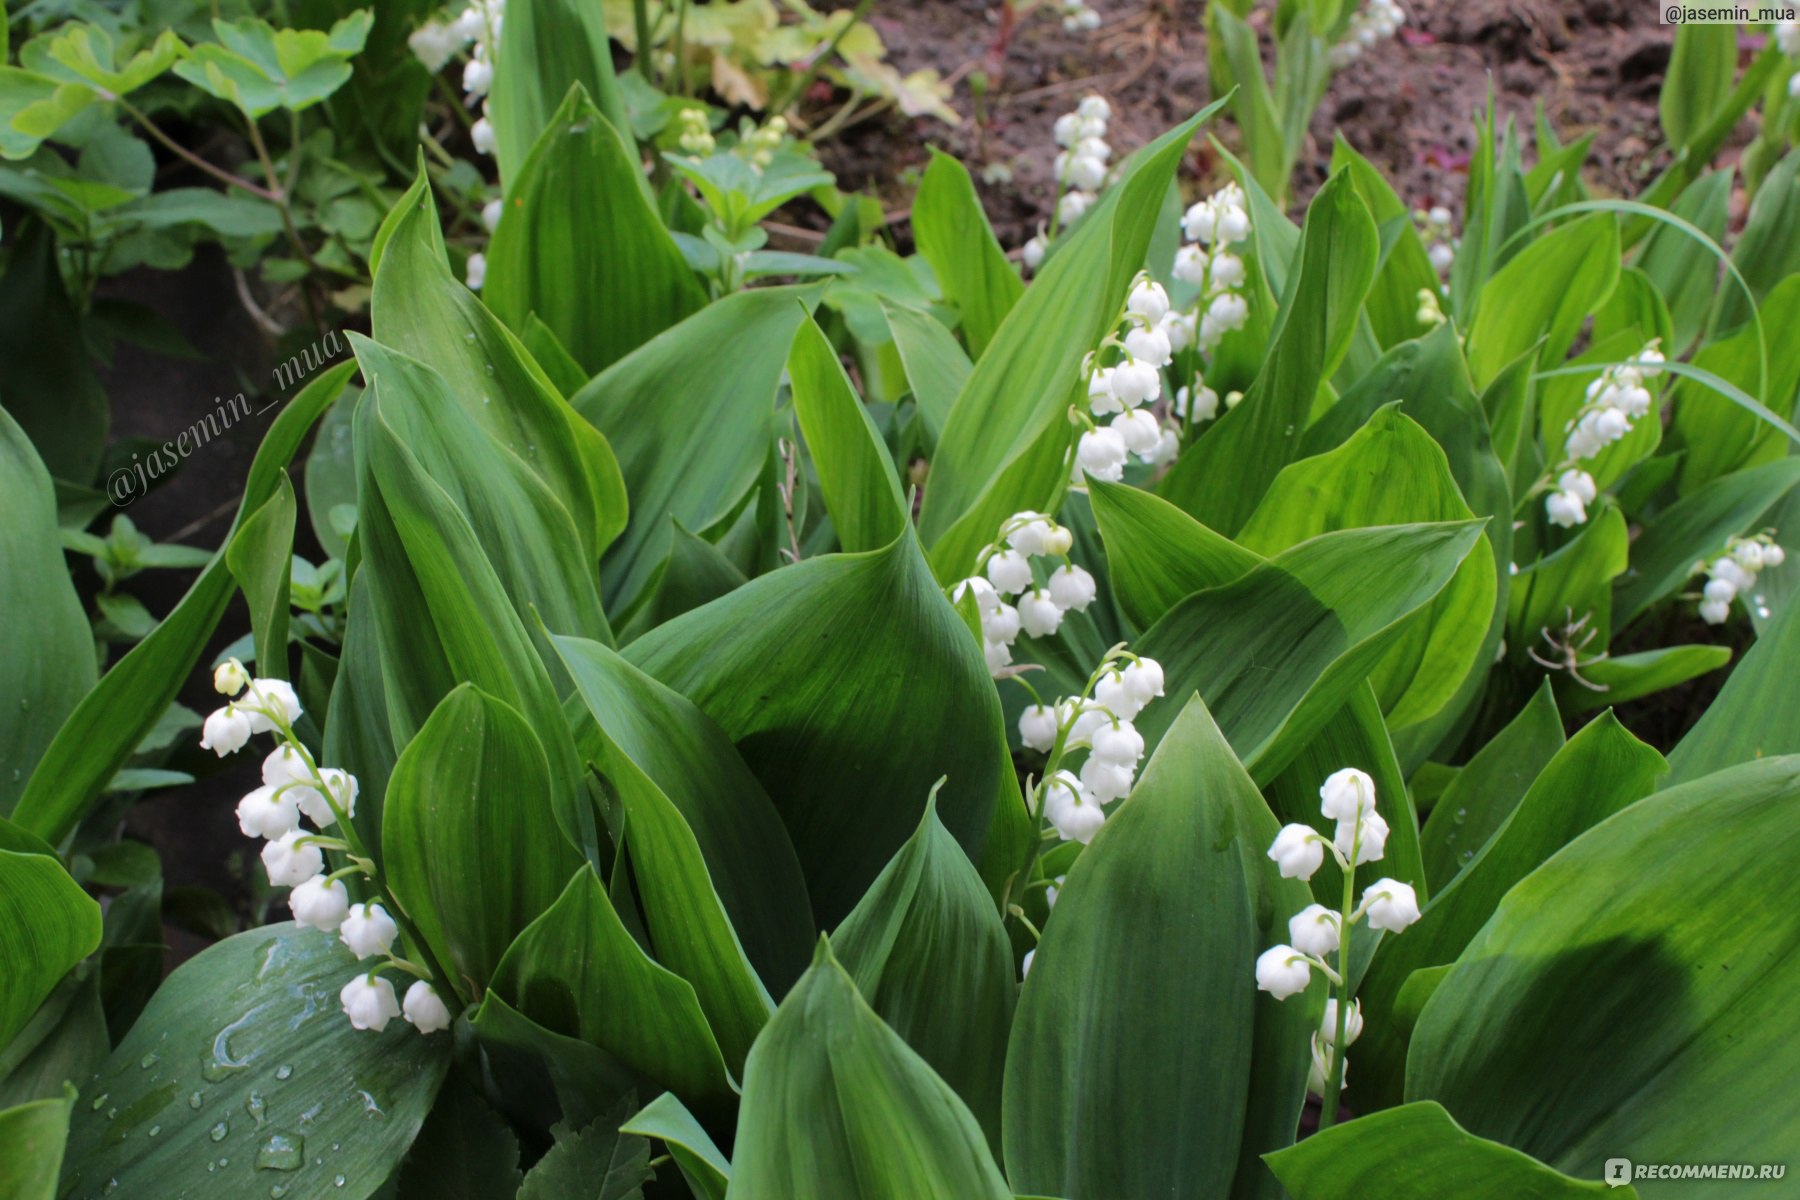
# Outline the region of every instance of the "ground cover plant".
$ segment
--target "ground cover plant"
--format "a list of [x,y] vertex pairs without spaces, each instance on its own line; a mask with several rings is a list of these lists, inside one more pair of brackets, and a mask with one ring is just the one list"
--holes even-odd
[[[1405,23],[1395,4],[1216,5],[1214,101],[1138,146],[1106,94],[1076,91],[1042,136],[1056,188],[1039,229],[1005,247],[963,162],[934,154],[900,223],[824,167],[819,146],[869,109],[946,122],[950,84],[885,64],[869,8],[492,0],[463,11],[308,4],[155,21],[135,7],[28,10],[1,69],[0,584],[9,621],[0,743],[0,1197],[821,1197],[1647,1197],[1779,1192],[1800,1123],[1785,1104],[1800,983],[1800,709],[1795,706],[1800,273],[1797,28],[1683,27],[1659,99],[1664,153],[1630,196],[1589,185],[1589,139],[1475,110],[1464,201],[1420,207],[1344,136],[1304,202],[1288,195],[1325,82]],[[217,545],[154,540],[119,510],[170,472],[197,473],[233,407],[163,445],[111,438],[95,367],[118,338],[183,350],[156,321],[109,302],[107,276],[178,263],[217,241],[249,306],[315,350],[292,363]],[[172,881],[172,858],[130,832],[136,807],[231,779],[243,902]],[[1105,6],[1043,5],[1071,34],[1105,27]],[[140,590],[171,571],[193,578],[159,614]],[[163,187],[158,162],[211,183]],[[195,943],[165,971],[171,929]],[[1266,81],[1257,38],[1281,47]]]

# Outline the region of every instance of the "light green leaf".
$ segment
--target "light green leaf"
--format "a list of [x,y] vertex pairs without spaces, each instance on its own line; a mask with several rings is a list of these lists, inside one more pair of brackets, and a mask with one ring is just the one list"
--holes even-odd
[[1515,357],[1543,339],[1539,362],[1560,362],[1586,317],[1603,303],[1617,282],[1620,268],[1618,218],[1601,211],[1566,224],[1526,245],[1482,286],[1481,302],[1467,336],[1469,363],[1477,387],[1486,387]]
[[1687,148],[1731,94],[1739,57],[1738,32],[1731,24],[1677,26],[1658,104],[1660,122],[1671,147],[1677,151]]
[[674,1095],[665,1093],[620,1126],[620,1131],[658,1139],[664,1143],[696,1200],[725,1200],[732,1167],[707,1133]]
[[1571,714],[1578,714],[1609,706],[1618,705],[1673,687],[1725,666],[1732,658],[1731,648],[1724,646],[1698,645],[1678,645],[1630,654],[1615,655],[1583,666],[1582,677],[1602,690],[1563,682],[1562,693],[1564,704]]
[[875,550],[893,543],[910,522],[894,464],[873,422],[851,384],[829,340],[809,314],[802,320],[789,353],[788,369],[795,411],[819,477],[819,484],[841,548],[851,552]]
[[946,297],[961,313],[961,325],[971,359],[978,361],[1006,316],[1023,294],[1024,286],[995,238],[966,168],[955,158],[934,150],[913,201],[911,221],[919,252],[928,261]]
[[220,42],[199,44],[187,49],[186,57],[173,66],[177,75],[219,99],[235,105],[253,120],[281,107],[297,113],[326,99],[351,78],[350,59],[362,51],[374,18],[372,11],[364,8],[338,21],[329,31],[276,29],[260,18],[248,17],[230,22],[215,18],[212,29]]
[[934,439],[940,437],[956,398],[960,394],[973,370],[972,363],[954,336],[937,318],[926,312],[883,301],[881,306],[920,416]]
[[0,850],[0,969],[0,1049],[10,1042],[67,971],[97,947],[101,936],[100,907],[74,881],[56,858],[40,854]]
[[260,676],[286,679],[288,675],[287,651],[290,604],[290,578],[297,510],[296,499],[286,471],[277,473],[274,494],[242,524],[226,548],[225,560],[249,607],[255,638],[256,662]]
[[497,160],[502,181],[510,192],[526,158],[574,85],[579,84],[616,131],[629,138],[631,127],[612,64],[612,52],[605,25],[604,6],[575,0],[523,0],[505,11],[505,33],[497,53],[489,111],[495,132]]
[[0,1193],[12,1200],[54,1200],[64,1156],[68,1127],[76,1095],[74,1087],[68,1087],[65,1095],[31,1102],[0,1110]]
[[1266,560],[1262,556],[1209,529],[1167,501],[1136,487],[1090,480],[1090,495],[1095,518],[1105,543],[1114,593],[1124,614],[1141,628],[1151,627],[1177,603],[1197,591],[1231,582]]

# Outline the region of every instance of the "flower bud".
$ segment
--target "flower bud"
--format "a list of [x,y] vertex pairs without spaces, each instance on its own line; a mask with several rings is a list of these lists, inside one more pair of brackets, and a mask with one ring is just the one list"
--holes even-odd
[[1337,951],[1340,943],[1341,914],[1317,903],[1312,903],[1289,920],[1289,928],[1292,945],[1301,952],[1321,959]]
[[211,713],[204,721],[200,747],[213,751],[221,758],[243,747],[251,736],[252,722],[250,715],[231,704]]
[[1763,553],[1763,563],[1766,568],[1778,568],[1785,562],[1785,550],[1778,544],[1771,542],[1764,546]]
[[1048,553],[1047,545],[1054,527],[1048,518],[1039,513],[1021,512],[1013,515],[1008,521],[1015,526],[1005,537],[1009,546],[1028,556],[1039,556]]
[[391,983],[385,978],[359,973],[340,989],[340,1000],[343,1010],[355,1029],[381,1032],[393,1017],[400,1015],[400,1008]]
[[1360,770],[1352,767],[1342,769],[1329,776],[1320,788],[1321,812],[1326,818],[1334,820],[1355,820],[1375,810],[1376,790],[1372,777]]
[[250,681],[247,694],[238,701],[249,716],[252,731],[256,733],[274,732],[278,728],[275,717],[283,724],[290,725],[302,714],[301,704],[291,684],[284,680],[258,678]]
[[1021,253],[1021,260],[1027,269],[1034,271],[1040,268],[1047,254],[1048,245],[1043,235],[1035,235],[1024,244]]
[[380,903],[365,903],[350,907],[339,928],[340,940],[360,959],[388,955],[398,932],[397,925]]
[[1059,726],[1058,716],[1055,709],[1047,705],[1038,704],[1027,707],[1021,714],[1018,725],[1022,744],[1031,750],[1048,753],[1054,746]]
[[337,931],[349,911],[349,895],[343,883],[323,876],[315,876],[294,886],[288,900],[291,913],[298,924],[311,927],[327,933]]
[[1311,964],[1292,946],[1278,944],[1265,951],[1258,957],[1255,968],[1258,989],[1269,992],[1277,1001],[1304,991],[1310,982]]
[[1744,570],[1753,574],[1760,571],[1765,564],[1765,553],[1761,543],[1754,541],[1743,541],[1733,547],[1731,553],[1733,558]]
[[1454,264],[1455,250],[1448,242],[1439,241],[1433,243],[1428,251],[1428,259],[1434,270],[1440,275],[1449,272]]
[[465,268],[465,284],[470,291],[480,291],[484,285],[487,262],[484,254],[478,252],[470,255],[466,261]]
[[297,829],[299,824],[299,812],[291,790],[277,795],[277,788],[265,785],[251,791],[240,800],[236,810],[240,829],[245,836],[269,839],[278,838]]
[[493,67],[483,59],[476,58],[469,61],[465,66],[462,79],[462,86],[466,94],[473,96],[485,95],[491,86],[493,75]]
[[1073,534],[1068,528],[1060,525],[1053,525],[1045,543],[1045,554],[1052,556],[1066,555],[1073,546]]
[[1282,827],[1267,853],[1267,857],[1277,864],[1282,877],[1309,880],[1322,864],[1324,856],[1323,838],[1313,829],[1305,824],[1292,823]]
[[317,845],[312,843],[296,844],[303,835],[297,828],[267,842],[260,852],[271,886],[295,886],[319,875],[323,869],[322,853]]
[[[1329,1045],[1337,1045],[1338,1000],[1335,996],[1327,1000],[1320,1028],[1320,1036]],[[1353,1001],[1345,1014],[1344,1046],[1353,1045],[1362,1032],[1364,1023],[1359,1001]]]
[[1421,914],[1414,889],[1405,883],[1389,878],[1383,878],[1370,885],[1363,895],[1362,905],[1371,928],[1399,933],[1420,919]]
[[422,1035],[448,1028],[452,1022],[452,1017],[447,1007],[434,988],[428,981],[421,979],[415,981],[409,988],[404,999],[404,1019],[413,1025]]
[[234,696],[244,688],[248,682],[249,678],[242,665],[235,657],[216,666],[213,675],[213,684],[215,691],[226,696]]
[[484,115],[474,123],[470,131],[473,147],[478,154],[489,156],[493,155],[497,142],[495,132],[489,119]]
[[1086,570],[1073,564],[1064,564],[1051,573],[1048,580],[1048,590],[1051,598],[1060,608],[1079,612],[1085,610],[1097,596],[1097,584],[1093,576]]

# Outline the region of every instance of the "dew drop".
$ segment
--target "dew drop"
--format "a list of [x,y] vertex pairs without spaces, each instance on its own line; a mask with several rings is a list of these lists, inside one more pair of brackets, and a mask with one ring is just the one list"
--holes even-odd
[[1454,815],[1455,822],[1460,825],[1467,821],[1467,809],[1466,808],[1459,808]]
[[209,1131],[209,1136],[212,1141],[216,1143],[221,1141],[230,1134],[230,1128],[228,1123],[224,1121],[220,1121],[213,1126]]
[[285,1081],[291,1077],[293,1072],[292,1066],[287,1064],[282,1064],[276,1069],[275,1076],[277,1080]]
[[280,1200],[288,1194],[286,1185],[276,1184],[269,1189],[269,1193],[270,1200]]
[[1471,849],[1467,849],[1462,852],[1461,859],[1465,862],[1472,861],[1475,852]]
[[253,1091],[245,1099],[244,1106],[246,1113],[251,1116],[259,1127],[263,1124],[267,1107],[266,1102],[261,1094]]
[[160,1134],[162,1127],[158,1124],[153,1124],[148,1131],[148,1136],[154,1138]]
[[190,1109],[197,1110],[202,1107],[203,1101],[203,1092],[196,1090],[189,1095],[188,1102]]
[[345,1175],[339,1174],[334,1177],[333,1183],[335,1187],[341,1188],[344,1187],[347,1181]]
[[109,1098],[109,1093],[102,1093],[95,1097],[91,1103],[90,1108],[93,1111],[97,1111],[106,1103]]
[[160,1057],[156,1052],[152,1051],[145,1054],[139,1061],[139,1065],[140,1069],[149,1069],[154,1066],[160,1061]]
[[258,1150],[255,1165],[260,1170],[292,1171],[298,1169],[305,1164],[304,1140],[301,1136],[277,1133],[271,1135]]
[[112,1194],[118,1188],[118,1182],[116,1178],[111,1178],[101,1189],[102,1196],[107,1196]]

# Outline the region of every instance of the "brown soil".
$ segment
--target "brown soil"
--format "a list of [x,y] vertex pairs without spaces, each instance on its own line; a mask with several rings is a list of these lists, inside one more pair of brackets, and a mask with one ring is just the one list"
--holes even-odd
[[[1378,46],[1336,76],[1314,119],[1294,184],[1301,201],[1323,180],[1335,130],[1386,173],[1409,203],[1460,205],[1475,112],[1485,104],[1490,81],[1499,113],[1516,118],[1528,144],[1535,106],[1540,103],[1561,138],[1596,135],[1586,177],[1602,192],[1633,195],[1660,163],[1655,101],[1669,54],[1670,30],[1656,22],[1654,6],[1618,0],[1402,0],[1410,20],[1400,36]],[[1051,123],[1090,90],[1107,96],[1116,110],[1109,139],[1121,156],[1202,107],[1210,98],[1200,0],[1092,0],[1105,22],[1096,33],[1067,34],[1047,4],[1019,16],[1009,37],[1002,38],[1003,6],[994,0],[885,0],[869,16],[902,73],[932,66],[957,83],[952,104],[965,119],[955,127],[930,118],[871,120],[827,144],[824,157],[845,187],[868,188],[903,207],[909,192],[902,174],[924,165],[928,144],[950,151],[970,165],[1001,241],[1014,249],[1043,221],[1053,200]],[[1228,146],[1237,140],[1227,117],[1214,130]],[[978,105],[970,85],[986,77],[986,98]],[[1192,164],[1203,174],[1214,170],[1206,155]],[[1271,6],[1258,5],[1256,20],[1266,24]]]

